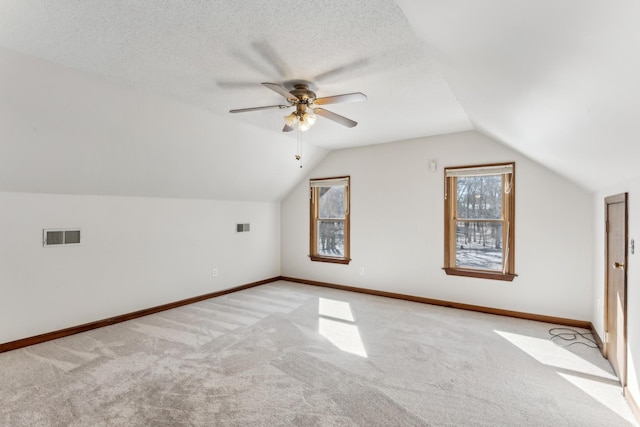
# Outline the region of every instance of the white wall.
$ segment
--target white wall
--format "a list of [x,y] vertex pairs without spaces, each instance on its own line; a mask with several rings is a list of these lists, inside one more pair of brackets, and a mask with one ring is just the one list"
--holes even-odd
[[[127,197],[61,195],[0,192],[0,343],[7,342],[179,300],[278,276],[280,272],[280,205],[276,202],[238,202]],[[77,246],[43,248],[42,228],[82,228],[82,244]],[[251,222],[250,233],[235,233],[235,222]],[[215,279],[211,273],[215,266],[220,274]]]
[[[351,175],[351,264],[347,265],[312,262],[307,258],[309,229],[307,179],[300,183],[282,202],[282,275],[287,276],[510,310],[589,321],[592,310],[591,276],[592,214],[590,195],[583,189],[505,146],[475,132],[461,133],[331,152],[308,176],[314,178]],[[497,162],[516,161],[516,280],[509,282],[449,276],[443,272],[443,167]],[[436,173],[429,172],[429,162],[433,158],[439,162]],[[361,267],[365,270],[365,275],[358,275]]]
[[[222,111],[208,111],[185,104],[171,98],[133,90],[127,86],[5,49],[0,47],[0,191],[96,195],[255,201],[279,201],[305,173],[295,160],[296,137],[279,132],[283,115],[273,111],[276,128],[264,129],[241,121],[239,115],[229,114],[230,105]],[[322,148],[306,146],[303,154],[305,167],[313,167],[327,152]],[[200,87],[203,97],[214,98],[218,95]]]
[[636,242],[635,255],[629,249],[626,269],[627,273],[627,337],[628,341],[627,368],[628,386],[636,402],[640,402],[640,291],[639,287],[640,279],[640,250],[638,238],[640,234],[640,223],[638,216],[640,209],[640,199],[636,196],[640,191],[640,177],[603,189],[593,194],[592,200],[594,245],[593,250],[593,298],[594,302],[592,322],[600,337],[604,337],[605,265],[605,205],[604,201],[605,197],[628,192],[628,233],[629,243],[633,238]]

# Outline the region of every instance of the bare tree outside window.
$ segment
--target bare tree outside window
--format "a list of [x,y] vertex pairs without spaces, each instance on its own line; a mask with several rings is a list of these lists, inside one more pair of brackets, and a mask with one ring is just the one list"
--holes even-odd
[[333,256],[344,257],[344,235],[345,199],[345,187],[319,187],[320,196],[318,226],[319,231],[318,248],[318,254],[326,256]]
[[487,176],[457,177],[457,210],[456,233],[456,266],[501,271],[503,265],[502,242],[502,175],[491,175]]

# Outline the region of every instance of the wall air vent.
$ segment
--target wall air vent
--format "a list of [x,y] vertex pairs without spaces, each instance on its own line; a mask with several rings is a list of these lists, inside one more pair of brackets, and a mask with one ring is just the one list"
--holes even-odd
[[72,245],[76,245],[80,244],[80,239],[81,233],[80,229],[43,229],[43,247],[53,246]]
[[250,230],[250,223],[237,223],[236,226],[236,232],[238,233],[245,232],[249,232]]

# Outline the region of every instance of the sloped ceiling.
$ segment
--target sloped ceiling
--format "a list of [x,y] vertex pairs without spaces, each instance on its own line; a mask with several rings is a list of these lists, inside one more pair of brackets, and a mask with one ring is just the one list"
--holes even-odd
[[[640,158],[636,120],[640,104],[640,85],[633,80],[640,74],[638,3],[634,1],[562,0],[454,0],[448,1],[398,0],[285,2],[280,0],[159,2],[151,1],[0,0],[0,190],[275,201],[281,199],[329,150],[467,130],[475,128],[549,166],[590,190],[636,175],[634,160]],[[296,133],[282,134],[283,109],[229,115],[228,109],[278,104],[284,99],[260,85],[263,81],[284,83],[298,79],[314,82],[319,97],[358,91],[367,94],[368,102],[332,105],[325,108],[358,121],[358,127],[349,129],[322,118],[302,138],[304,168],[295,161]]]
[[596,190],[640,175],[637,163],[640,159],[640,36],[640,2],[629,0],[602,1],[598,0],[472,0],[424,1],[398,0],[428,55],[438,60],[444,75],[476,129],[514,148],[590,190]]

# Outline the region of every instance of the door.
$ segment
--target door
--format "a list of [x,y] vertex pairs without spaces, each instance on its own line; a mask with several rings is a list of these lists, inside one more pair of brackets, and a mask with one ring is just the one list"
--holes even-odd
[[606,212],[606,246],[605,321],[606,332],[604,354],[610,362],[622,385],[626,386],[626,295],[627,275],[626,271],[627,257],[627,193],[605,198]]

